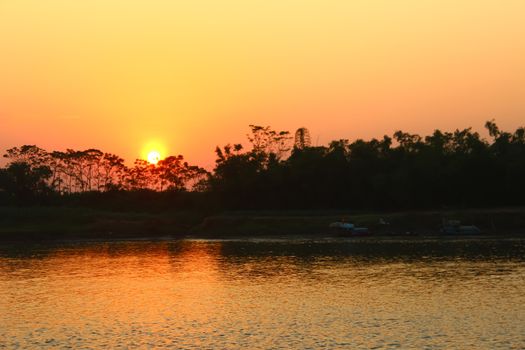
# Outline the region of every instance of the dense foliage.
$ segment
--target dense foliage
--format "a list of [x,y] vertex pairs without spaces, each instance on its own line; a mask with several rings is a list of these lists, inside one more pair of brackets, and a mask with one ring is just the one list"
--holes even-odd
[[97,192],[128,191],[136,191],[145,190],[162,192],[167,191],[182,191],[191,190],[207,177],[208,172],[197,166],[193,166],[184,161],[182,156],[170,156],[160,161],[155,165],[143,160],[136,160],[133,167],[126,166],[123,159],[118,156],[95,149],[80,151],[69,149],[65,152],[54,151],[50,152],[33,145],[26,145],[9,149],[4,157],[10,159],[5,169],[0,169],[0,188],[12,199],[19,201],[29,201],[49,196],[61,196],[76,195]]
[[211,202],[219,208],[238,209],[296,209],[313,208],[392,209],[511,205],[525,205],[525,128],[519,128],[513,133],[501,131],[492,120],[485,124],[490,136],[488,141],[470,129],[444,132],[437,130],[431,135],[424,137],[399,131],[381,139],[348,141],[344,140],[333,141],[327,146],[311,147],[307,130],[302,128],[297,131],[294,143],[289,132],[251,125],[251,132],[248,136],[251,147],[246,149],[240,144],[217,147],[216,166],[211,173],[184,162],[182,156],[169,157],[154,165],[138,159],[133,167],[127,167],[122,159],[117,156],[96,150],[57,152],[47,152],[35,146],[24,146],[7,150],[8,165],[0,171],[0,186],[8,200],[33,200],[50,196],[64,196],[95,191],[103,193],[145,190],[164,193],[193,193],[195,200]]

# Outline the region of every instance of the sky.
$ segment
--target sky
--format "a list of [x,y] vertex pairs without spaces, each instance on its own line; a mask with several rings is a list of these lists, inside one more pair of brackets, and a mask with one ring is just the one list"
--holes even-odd
[[0,0],[0,150],[23,144],[36,144],[48,150],[96,148],[121,155],[130,163],[136,158],[144,158],[147,150],[156,149],[163,155],[182,154],[191,162],[209,168],[213,166],[215,146],[246,141],[249,124],[269,125],[276,129],[294,131],[301,126],[309,129],[314,143],[321,145],[333,140],[380,137],[400,129],[426,135],[437,128],[447,130],[470,127],[481,132],[485,121],[494,118],[503,129],[512,130],[525,124],[525,2],[521,0],[321,0],[77,0]]

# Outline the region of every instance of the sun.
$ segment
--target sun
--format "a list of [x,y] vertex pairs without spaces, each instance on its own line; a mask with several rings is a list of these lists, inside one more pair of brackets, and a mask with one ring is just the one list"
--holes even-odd
[[154,164],[154,165],[158,163],[161,158],[160,152],[153,150],[149,152],[147,156],[147,159],[150,164]]
[[166,157],[169,152],[168,148],[166,147],[166,143],[159,139],[150,139],[149,141],[143,144],[140,155],[140,159],[146,160],[150,164],[155,165],[161,160]]

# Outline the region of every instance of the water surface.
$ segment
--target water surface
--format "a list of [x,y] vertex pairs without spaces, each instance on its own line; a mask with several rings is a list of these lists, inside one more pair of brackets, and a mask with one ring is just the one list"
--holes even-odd
[[319,349],[347,348],[518,349],[525,348],[525,241],[521,239],[494,240],[490,239],[398,240],[315,240],[187,241],[84,243],[66,243],[50,245],[0,245],[0,348],[157,348],[166,347],[196,349],[242,348],[259,349],[277,348]]

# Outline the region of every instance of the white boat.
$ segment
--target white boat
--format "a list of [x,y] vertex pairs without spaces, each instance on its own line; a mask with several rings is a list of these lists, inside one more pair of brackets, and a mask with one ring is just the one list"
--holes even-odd
[[441,230],[442,233],[447,234],[480,234],[481,230],[476,226],[472,225],[461,225],[461,222],[458,220],[447,220],[449,221],[444,221],[443,226]]
[[369,232],[368,228],[364,227],[357,227],[353,224],[352,223],[340,222],[332,222],[334,223],[330,223],[329,228],[339,233],[352,235],[353,236],[367,235],[370,233]]

